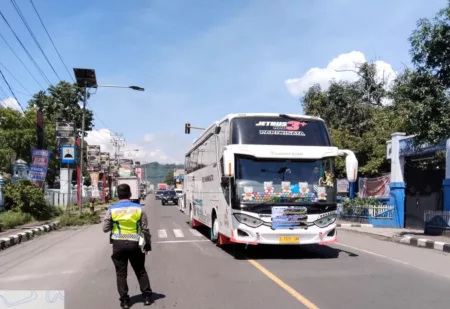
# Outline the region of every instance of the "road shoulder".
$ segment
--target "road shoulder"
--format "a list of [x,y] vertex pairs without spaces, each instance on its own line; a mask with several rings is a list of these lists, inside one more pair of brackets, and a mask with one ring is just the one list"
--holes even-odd
[[368,227],[362,226],[358,227],[346,225],[341,225],[339,229],[355,233],[366,234],[375,238],[412,246],[431,249],[450,253],[450,237],[438,236],[423,235],[423,232],[416,230],[401,229]]

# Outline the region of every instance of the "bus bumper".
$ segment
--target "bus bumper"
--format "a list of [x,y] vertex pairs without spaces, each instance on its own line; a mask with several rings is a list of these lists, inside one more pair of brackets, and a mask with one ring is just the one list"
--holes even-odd
[[261,226],[257,228],[252,228],[242,224],[240,224],[234,229],[231,232],[230,242],[235,243],[239,243],[253,245],[261,244],[276,245],[301,245],[316,244],[323,245],[338,242],[336,224],[334,223],[324,228],[320,228],[316,226],[309,227],[308,229],[286,229],[273,230],[269,227],[265,226]]

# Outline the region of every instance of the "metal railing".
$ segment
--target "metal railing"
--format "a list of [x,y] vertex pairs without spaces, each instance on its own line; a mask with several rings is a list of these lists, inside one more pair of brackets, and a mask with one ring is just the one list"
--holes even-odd
[[392,205],[367,205],[361,206],[357,205],[353,206],[340,206],[339,217],[344,218],[351,218],[374,219],[393,219],[394,215],[395,207]]
[[[69,201],[71,206],[72,205],[77,204],[77,194],[76,190],[73,190],[70,194],[70,198],[68,193],[64,193],[62,192],[58,189],[46,189],[45,192],[46,199],[49,204],[49,205],[56,206],[67,206],[67,202]],[[92,195],[92,190],[90,189],[86,189],[83,193],[83,203],[89,202],[90,199]]]
[[436,230],[446,231],[450,231],[450,211],[442,211],[428,210],[424,212],[425,233],[426,231],[431,229]]

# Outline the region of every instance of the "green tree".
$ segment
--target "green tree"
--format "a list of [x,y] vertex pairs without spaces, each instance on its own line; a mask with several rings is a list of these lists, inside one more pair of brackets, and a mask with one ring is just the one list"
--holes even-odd
[[[54,133],[56,121],[66,121],[73,122],[80,135],[82,124],[82,109],[80,105],[83,99],[83,89],[74,84],[63,81],[54,86],[50,86],[46,91],[41,91],[35,94],[32,99],[28,102],[28,108],[36,109],[39,108],[43,110],[45,119],[51,124]],[[50,184],[53,184],[55,177],[59,175],[59,170],[60,166],[59,161],[53,160],[54,166],[49,172],[47,180]],[[90,184],[90,176],[87,170],[87,142],[84,143],[83,172],[85,179],[84,184]],[[93,123],[93,112],[86,107],[85,114],[85,131],[92,131]],[[53,139],[46,144],[47,149],[52,148],[51,146],[56,144],[56,138],[53,132]],[[53,152],[56,156],[56,146]]]
[[[319,116],[324,119],[330,129],[333,144],[342,149],[349,149],[354,150],[359,162],[361,174],[365,176],[375,176],[390,169],[386,157],[386,142],[390,137],[391,133],[401,128],[401,122],[396,117],[394,108],[385,106],[381,104],[388,99],[391,94],[386,89],[385,79],[380,80],[376,78],[377,73],[374,64],[365,63],[360,65],[355,72],[360,78],[355,82],[337,81],[331,81],[327,90],[322,90],[318,84],[310,88],[302,99],[303,107],[305,114]],[[339,178],[345,175],[344,159],[337,159],[337,174]]]
[[450,99],[448,95],[448,91],[438,78],[426,71],[416,71],[408,69],[397,78],[392,92],[398,117],[404,120],[404,131],[408,134],[416,134],[416,143],[427,142],[435,144],[450,136]]
[[[76,128],[80,130],[82,126],[82,109],[79,103],[83,101],[83,89],[78,87],[76,84],[71,84],[62,80],[55,86],[50,86],[45,93],[43,90],[35,94],[29,102],[29,107],[33,107],[42,109],[45,115],[51,122],[55,123],[58,121],[67,121],[74,122]],[[93,124],[93,112],[86,108],[85,113],[85,131],[89,131],[92,130]]]
[[169,170],[165,178],[164,182],[168,184],[169,185],[174,185],[175,183],[174,176],[174,172],[173,170]]
[[438,12],[432,20],[424,18],[419,20],[415,29],[409,39],[411,46],[412,61],[416,68],[421,72],[426,72],[430,73],[439,79],[446,88],[450,87],[450,49],[447,47],[450,46],[450,1],[447,6]]
[[450,43],[450,5],[439,11],[433,20],[420,19],[415,30],[410,37],[412,61],[415,69],[408,69],[396,79],[393,92],[393,96],[398,115],[405,120],[405,131],[409,134],[416,134],[416,143],[428,142],[434,144],[450,137],[450,99],[448,93],[450,86],[450,51],[448,47]]
[[[0,139],[0,170],[11,173],[12,171],[12,163],[17,159],[22,159],[31,164],[31,148],[37,147],[36,125],[37,127],[37,111],[33,108],[29,108],[25,110],[24,114],[9,108],[0,109]],[[49,122],[48,119],[44,119],[44,136],[46,148],[53,153],[55,152],[55,127],[54,123]],[[48,169],[47,180],[52,183],[59,169],[59,163],[52,155]]]

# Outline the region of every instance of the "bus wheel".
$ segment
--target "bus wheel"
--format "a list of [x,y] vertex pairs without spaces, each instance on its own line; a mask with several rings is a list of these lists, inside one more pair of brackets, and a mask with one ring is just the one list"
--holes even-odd
[[210,231],[210,237],[211,241],[215,243],[218,242],[219,234],[219,221],[216,217],[215,213],[213,213],[213,220]]

